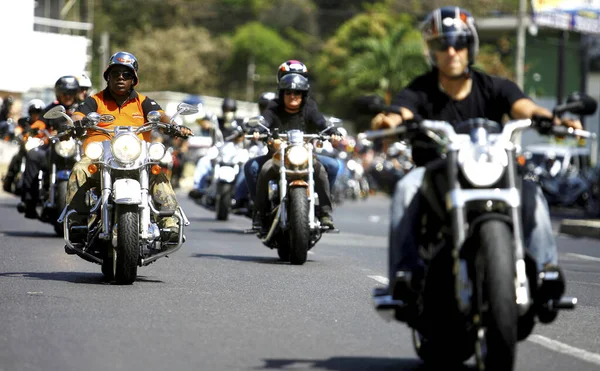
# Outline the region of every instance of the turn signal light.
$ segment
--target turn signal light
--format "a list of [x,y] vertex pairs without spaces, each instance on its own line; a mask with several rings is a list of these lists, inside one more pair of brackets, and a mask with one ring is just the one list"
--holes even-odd
[[98,170],[98,168],[96,164],[91,164],[88,166],[88,170],[91,174],[95,174]]
[[159,175],[162,170],[161,166],[154,164],[151,169],[151,173],[154,175]]
[[525,156],[521,155],[517,157],[517,163],[521,166],[525,166],[526,161]]

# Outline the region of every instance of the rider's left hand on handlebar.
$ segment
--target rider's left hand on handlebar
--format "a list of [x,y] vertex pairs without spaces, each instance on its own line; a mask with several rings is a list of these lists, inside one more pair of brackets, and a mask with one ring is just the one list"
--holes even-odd
[[562,119],[557,123],[575,129],[583,130],[583,127],[580,120],[574,119]]
[[185,126],[181,125],[179,126],[178,127],[180,136],[185,137],[193,136],[193,133],[191,129]]

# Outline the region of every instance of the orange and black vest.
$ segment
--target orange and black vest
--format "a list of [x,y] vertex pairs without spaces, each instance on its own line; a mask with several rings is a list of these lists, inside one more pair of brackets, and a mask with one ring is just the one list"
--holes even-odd
[[[162,113],[163,111],[159,104],[153,100],[132,90],[128,99],[119,107],[116,102],[108,90],[108,88],[92,96],[87,97],[75,113],[85,116],[92,112],[96,112],[100,114],[101,120],[97,126],[108,129],[112,129],[117,126],[133,126],[138,127],[147,122],[147,116],[150,111],[157,111]],[[111,136],[95,131],[89,130],[83,144],[84,150],[89,142],[109,140]],[[140,138],[146,141],[150,141],[151,132],[149,131],[139,135]]]

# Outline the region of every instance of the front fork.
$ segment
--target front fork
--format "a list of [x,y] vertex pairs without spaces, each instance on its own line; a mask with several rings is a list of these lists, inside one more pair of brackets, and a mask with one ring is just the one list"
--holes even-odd
[[[466,264],[461,264],[460,253],[466,237],[464,200],[453,199],[451,191],[461,189],[458,182],[457,149],[451,148],[447,155],[448,165],[447,174],[450,187],[448,205],[452,220],[453,240],[453,248],[452,252],[453,262],[453,269],[455,280],[455,292],[461,311],[466,312],[470,307],[470,302],[465,299],[469,296],[464,294],[464,289],[471,286],[467,281],[468,277]],[[521,221],[520,196],[517,203],[509,206],[510,216],[513,228],[515,266],[516,270],[515,285],[516,301],[520,315],[525,314],[531,305],[531,300],[524,257],[523,234]],[[507,182],[512,189],[516,189],[515,148],[507,148],[508,161],[507,172]]]

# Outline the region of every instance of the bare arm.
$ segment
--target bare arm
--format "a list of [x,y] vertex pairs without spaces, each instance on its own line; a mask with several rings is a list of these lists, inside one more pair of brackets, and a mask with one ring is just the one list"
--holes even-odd
[[414,118],[413,112],[401,106],[400,109],[401,115],[396,113],[388,113],[386,114],[380,113],[373,118],[371,122],[371,126],[373,130],[381,129],[386,128],[393,128],[401,124],[405,120],[410,120]]
[[[537,115],[547,117],[552,117],[553,115],[551,111],[543,107],[536,105],[533,101],[529,99],[524,98],[518,100],[513,103],[511,110],[511,116],[516,119],[524,119],[531,118]],[[581,122],[579,120],[567,119],[562,119],[555,118],[555,125],[563,125],[577,129],[583,129]]]

